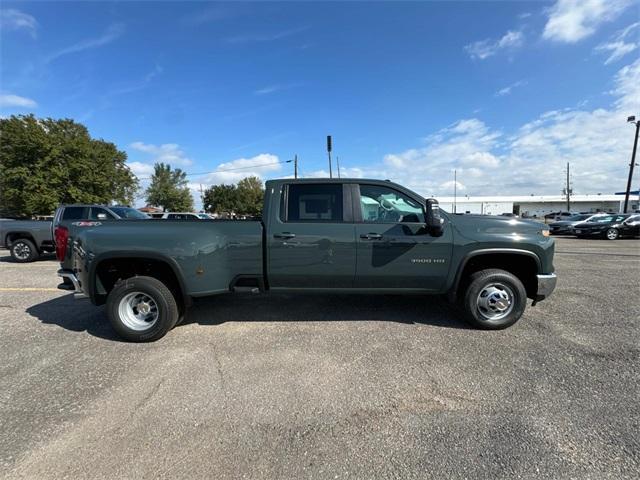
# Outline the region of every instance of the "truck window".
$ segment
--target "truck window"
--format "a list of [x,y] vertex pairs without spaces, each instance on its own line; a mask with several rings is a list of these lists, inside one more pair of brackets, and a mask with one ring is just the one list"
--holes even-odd
[[107,219],[112,219],[116,218],[113,215],[103,208],[95,207],[91,207],[90,210],[89,220],[99,220],[98,218],[98,214],[102,214],[106,215]]
[[343,211],[342,184],[291,184],[288,190],[287,213],[287,222],[343,222]]
[[425,218],[423,208],[421,204],[413,199],[402,193],[389,187],[376,185],[363,185],[360,185],[360,199],[363,221],[366,223],[425,223]]
[[65,207],[63,213],[62,220],[74,220],[83,219],[84,207]]

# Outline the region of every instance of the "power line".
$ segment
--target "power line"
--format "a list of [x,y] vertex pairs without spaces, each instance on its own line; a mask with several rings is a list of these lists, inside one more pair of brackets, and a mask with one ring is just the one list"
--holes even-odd
[[[217,170],[204,172],[186,173],[185,176],[206,175],[217,173],[246,169],[259,168],[267,166],[290,163],[294,160],[287,160],[285,161],[274,162],[263,164],[255,165]],[[152,177],[138,177],[139,180],[148,180],[152,179]]]

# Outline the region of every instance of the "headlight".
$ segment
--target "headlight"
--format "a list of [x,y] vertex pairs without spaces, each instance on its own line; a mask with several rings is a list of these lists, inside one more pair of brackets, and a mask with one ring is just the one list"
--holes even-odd
[[549,237],[550,235],[550,231],[547,229],[543,229],[542,231],[541,229],[541,234],[545,237]]

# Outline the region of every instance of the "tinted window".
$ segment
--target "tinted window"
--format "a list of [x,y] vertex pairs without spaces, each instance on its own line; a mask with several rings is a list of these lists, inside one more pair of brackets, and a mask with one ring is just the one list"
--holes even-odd
[[296,222],[341,222],[343,219],[343,211],[342,184],[295,184],[289,186],[287,208],[287,221]]
[[83,219],[83,217],[84,207],[65,207],[62,218],[64,220],[72,220]]
[[107,220],[108,219],[114,219],[115,217],[106,210],[104,208],[92,207],[91,206],[90,212],[89,219],[94,220],[98,220],[98,214],[101,214],[106,215]]
[[425,219],[422,205],[418,202],[404,194],[386,186],[370,185],[360,185],[361,208],[363,221],[369,223],[424,223]]
[[150,217],[144,213],[137,210],[133,208],[127,207],[110,207],[113,212],[121,218],[132,219],[145,219]]

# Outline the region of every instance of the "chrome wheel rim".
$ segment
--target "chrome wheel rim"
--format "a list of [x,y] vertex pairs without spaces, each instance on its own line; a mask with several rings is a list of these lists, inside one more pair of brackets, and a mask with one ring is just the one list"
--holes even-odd
[[613,240],[617,238],[618,234],[618,232],[614,229],[609,229],[606,234],[608,239]]
[[26,259],[30,256],[31,252],[31,251],[30,247],[26,244],[21,242],[17,242],[13,247],[13,250],[15,257],[21,260],[25,260]]
[[504,318],[510,314],[514,307],[514,294],[511,288],[502,283],[490,283],[483,288],[478,295],[477,300],[477,310],[481,317],[487,320],[499,320]]
[[123,297],[119,302],[118,311],[119,317],[122,323],[127,327],[136,331],[144,331],[150,329],[157,321],[159,316],[157,303],[153,298],[146,294],[141,292],[131,292]]

